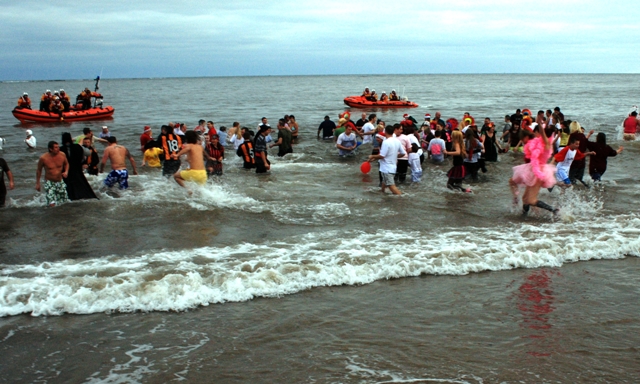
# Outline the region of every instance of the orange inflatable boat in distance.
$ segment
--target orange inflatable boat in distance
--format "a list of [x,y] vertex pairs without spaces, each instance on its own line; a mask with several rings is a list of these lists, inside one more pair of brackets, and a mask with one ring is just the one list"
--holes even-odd
[[344,103],[349,106],[355,108],[414,108],[418,107],[418,104],[407,100],[387,101],[375,101],[375,102],[367,100],[364,96],[349,96],[344,99]]
[[115,110],[112,106],[108,106],[104,107],[99,107],[82,110],[74,110],[62,113],[62,117],[59,113],[56,113],[20,108],[15,108],[12,112],[15,118],[19,120],[23,123],[30,122],[69,122],[104,119],[112,117]]

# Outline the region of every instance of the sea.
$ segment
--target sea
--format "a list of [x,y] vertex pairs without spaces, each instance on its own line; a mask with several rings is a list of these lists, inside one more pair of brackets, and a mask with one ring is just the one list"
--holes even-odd
[[[640,103],[640,74],[366,75],[111,79],[105,74],[99,85],[105,104],[115,107],[113,118],[103,121],[22,124],[10,114],[19,96],[28,91],[36,108],[43,91],[64,88],[72,98],[94,80],[0,82],[0,137],[5,139],[0,155],[7,161],[16,181],[0,216],[0,381],[15,383],[523,383],[640,383],[640,167],[640,142],[622,142],[619,127],[633,105]],[[376,165],[368,175],[359,170],[372,148],[361,145],[355,157],[341,158],[333,143],[317,139],[318,127],[326,114],[336,121],[341,112],[350,111],[354,122],[363,113],[373,113],[389,124],[398,123],[406,112],[422,123],[425,112],[459,119],[468,111],[479,121],[490,116],[501,132],[505,115],[527,107],[535,112],[556,107],[588,131],[604,132],[612,148],[625,147],[621,155],[611,158],[602,182],[565,190],[541,191],[539,199],[561,209],[557,217],[534,207],[527,217],[513,204],[508,184],[512,166],[523,163],[522,154],[504,154],[474,181],[465,182],[473,193],[454,192],[446,189],[448,162],[440,166],[424,162],[422,181],[400,185],[401,197],[379,191]],[[195,127],[199,119],[212,120],[218,129],[236,122],[255,130],[264,116],[273,127],[286,114],[296,116],[301,135],[291,154],[279,159],[274,148],[270,153],[271,173],[263,176],[246,170],[232,149],[225,153],[224,174],[189,194],[172,180],[163,179],[159,170],[140,167],[140,175],[130,177],[130,189],[122,192],[101,187],[105,175],[86,176],[99,198],[47,208],[43,195],[35,190],[36,164],[51,140],[59,141],[63,132],[79,135],[86,126],[98,134],[104,124],[140,165],[139,135],[148,124],[156,135],[170,120]],[[360,94],[364,88],[397,93],[419,104],[419,108],[390,110],[349,109],[342,98]],[[28,149],[23,142],[27,128],[37,137],[37,149]]]

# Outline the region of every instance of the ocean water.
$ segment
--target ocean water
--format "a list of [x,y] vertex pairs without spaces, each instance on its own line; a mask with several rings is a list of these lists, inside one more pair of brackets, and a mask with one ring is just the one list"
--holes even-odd
[[[639,376],[640,217],[637,209],[640,143],[620,141],[619,126],[631,106],[637,104],[638,75],[383,75],[379,76],[333,76],[102,80],[100,91],[116,111],[112,120],[59,124],[20,124],[9,112],[24,90],[35,100],[46,89],[64,88],[73,96],[92,81],[0,82],[0,137],[7,139],[0,154],[12,169],[17,184],[0,213],[0,349],[6,357],[0,367],[3,380],[13,382],[356,382],[360,383],[637,382]],[[535,209],[525,218],[512,203],[507,183],[512,166],[523,163],[520,155],[506,154],[475,182],[468,182],[473,194],[454,193],[445,187],[447,167],[425,163],[422,182],[402,184],[400,197],[379,193],[377,174],[363,175],[358,168],[371,149],[363,146],[355,158],[341,159],[332,144],[315,139],[322,117],[350,110],[341,101],[367,87],[388,92],[393,88],[421,106],[412,110],[372,111],[391,124],[408,112],[421,122],[423,113],[441,111],[444,119],[469,112],[478,120],[488,116],[499,124],[517,108],[550,109],[559,105],[566,117],[607,135],[610,146],[624,145],[623,154],[611,159],[602,184],[540,194],[540,199],[562,209],[559,218]],[[87,126],[98,132],[103,124],[141,161],[137,138],[147,124],[158,134],[160,124],[178,120],[193,128],[201,118],[229,127],[234,120],[254,129],[264,115],[273,126],[284,114],[294,114],[300,125],[300,139],[292,154],[280,159],[271,152],[272,174],[259,176],[241,169],[240,158],[228,150],[222,176],[189,195],[174,182],[163,179],[157,170],[145,169],[130,178],[131,190],[117,194],[100,188],[104,175],[87,177],[101,199],[44,208],[44,198],[34,190],[36,162],[50,140],[59,140],[62,131],[77,135]],[[25,128],[33,130],[39,148],[27,151],[23,141]],[[354,120],[371,110],[351,110]]]

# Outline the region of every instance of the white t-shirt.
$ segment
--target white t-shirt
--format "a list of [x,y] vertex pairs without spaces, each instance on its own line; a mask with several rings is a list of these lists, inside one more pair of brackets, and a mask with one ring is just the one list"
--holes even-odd
[[556,167],[557,171],[558,172],[562,171],[566,174],[568,174],[570,168],[572,163],[574,160],[576,154],[576,150],[574,150],[568,149],[566,153],[565,157],[563,161],[558,163]]
[[244,139],[243,137],[237,138],[237,135],[233,135],[230,139],[230,143],[234,146],[234,150],[238,151],[237,150],[242,143],[244,143]]
[[25,142],[29,148],[35,148],[36,146],[36,140],[35,136],[31,135],[29,138],[25,139]]
[[409,138],[410,144],[415,144],[419,147],[418,152],[413,153],[410,149],[408,152],[408,156],[409,160],[419,159],[423,152],[419,142],[415,135],[412,134],[407,136]]
[[401,143],[396,137],[390,137],[383,141],[380,150],[380,154],[383,158],[379,160],[380,168],[380,172],[385,173],[394,174],[396,173],[397,165],[398,154],[405,155],[407,154]]
[[366,133],[375,131],[375,128],[371,122],[367,122],[363,127],[362,129],[365,134],[364,136],[363,134],[363,140],[362,144],[371,143],[373,139],[373,135],[366,135]]
[[[347,147],[351,147],[357,144],[355,132],[354,134],[353,132],[349,135],[347,135],[345,131],[338,136],[336,143],[337,144]],[[345,155],[350,154],[354,151],[352,150],[347,150],[339,149],[339,154],[341,155]]]

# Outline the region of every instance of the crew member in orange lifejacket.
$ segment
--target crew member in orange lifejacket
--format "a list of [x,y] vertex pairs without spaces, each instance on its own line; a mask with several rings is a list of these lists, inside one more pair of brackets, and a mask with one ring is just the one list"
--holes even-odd
[[85,90],[80,93],[79,98],[81,100],[82,104],[82,108],[83,110],[90,109],[91,107],[91,100],[93,97],[98,98],[102,98],[102,95],[98,93],[90,91],[90,89],[89,88],[85,88]]
[[251,141],[251,136],[249,132],[245,131],[243,135],[244,142],[238,147],[236,154],[241,157],[242,157],[243,161],[243,168],[248,169],[256,168],[253,149],[253,145]]
[[389,100],[392,101],[398,101],[399,99],[399,98],[395,90],[392,90],[389,96]]
[[381,97],[380,95],[380,100],[381,102],[385,102],[389,99],[385,92],[382,92]]
[[49,108],[50,112],[55,113],[57,113],[61,115],[65,108],[61,101],[60,101],[59,97],[56,96],[51,103]]
[[368,87],[366,87],[361,96],[366,98],[370,96],[370,91]]
[[161,126],[161,136],[160,140],[161,146],[164,152],[163,172],[163,176],[167,177],[171,177],[180,169],[180,160],[177,156],[177,154],[182,148],[182,140],[180,136],[173,133],[172,129],[166,125]]
[[68,111],[70,110],[70,106],[71,106],[70,102],[70,98],[63,89],[60,89],[59,94],[60,99],[63,105],[65,110]]
[[46,90],[46,91],[41,97],[40,107],[39,110],[42,111],[49,112],[49,108],[52,100],[52,95],[50,90]]
[[370,95],[367,97],[366,98],[368,101],[377,102],[378,100],[377,94],[376,94],[375,90],[372,90]]
[[24,92],[22,96],[19,98],[17,103],[17,107],[21,109],[31,109],[31,101],[26,92]]

